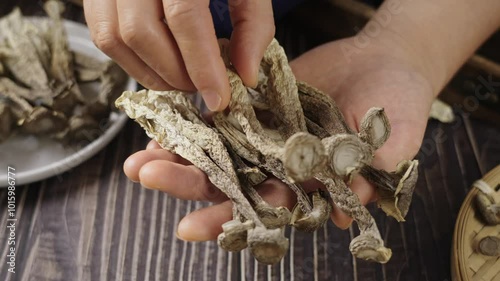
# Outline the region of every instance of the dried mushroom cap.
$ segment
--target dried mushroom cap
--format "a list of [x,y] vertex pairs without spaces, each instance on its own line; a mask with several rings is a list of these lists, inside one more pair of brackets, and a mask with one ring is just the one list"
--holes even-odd
[[389,123],[389,121],[385,113],[383,108],[370,108],[368,112],[365,115],[361,123],[359,136],[361,140],[370,144],[373,148],[375,150],[381,147],[386,141],[389,138],[391,129]]
[[266,227],[266,228],[271,229],[280,228],[289,224],[291,220],[292,216],[291,212],[285,207],[274,207],[268,204],[261,200],[261,204],[257,204],[254,208],[259,217]]
[[283,229],[266,229],[262,227],[257,227],[248,231],[248,238],[247,242],[253,256],[260,262],[264,264],[274,264],[280,261],[286,253],[288,251],[289,243],[288,239],[283,235]]
[[369,163],[373,157],[369,148],[354,135],[343,134],[339,134],[334,136],[326,138],[322,140],[326,147],[329,155],[328,156],[329,165],[332,171],[338,176],[345,178],[350,176],[354,172],[361,168],[365,163]]
[[363,167],[361,171],[362,176],[374,185],[377,189],[378,200],[377,201],[378,206],[388,215],[393,217],[400,222],[405,221],[404,218],[408,212],[414,190],[418,176],[418,160],[407,161],[409,160],[404,160],[398,163],[396,171],[391,173],[381,170],[377,170],[370,166]]
[[302,231],[309,232],[313,232],[320,228],[328,219],[333,209],[327,197],[326,199],[318,189],[311,194],[313,203],[313,209],[310,213],[305,214],[300,207],[296,206],[292,212],[292,216],[290,224],[296,228]]
[[392,255],[392,251],[388,248],[384,247],[383,241],[379,238],[364,234],[361,234],[352,240],[349,247],[352,254],[358,258],[370,261],[374,261],[383,264],[388,262]]
[[324,169],[326,161],[326,154],[325,149],[319,138],[308,133],[304,133],[300,132],[293,135],[289,138],[287,140],[284,148],[285,152],[282,158],[286,173],[290,178],[290,182],[302,182],[311,179],[315,174]]
[[240,251],[248,247],[247,240],[247,231],[255,227],[254,223],[251,221],[240,222],[242,221],[235,219],[222,224],[223,233],[219,234],[217,241],[219,246],[225,250],[230,251]]

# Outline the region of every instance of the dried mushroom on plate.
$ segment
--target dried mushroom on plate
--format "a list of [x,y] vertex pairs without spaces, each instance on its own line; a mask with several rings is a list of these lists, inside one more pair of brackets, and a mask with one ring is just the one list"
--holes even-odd
[[[318,90],[302,82],[296,81],[292,73],[283,50],[275,40],[268,48],[260,65],[259,82],[255,90],[245,87],[229,62],[227,45],[221,44],[221,53],[226,64],[232,95],[228,110],[213,114],[213,126],[206,123],[184,93],[177,91],[162,92],[147,90],[136,92],[126,91],[116,100],[116,106],[124,111],[144,128],[147,134],[165,148],[187,159],[207,174],[211,182],[227,195],[233,203],[233,220],[222,225],[223,232],[218,237],[219,246],[230,251],[238,251],[248,247],[259,262],[270,264],[278,262],[288,250],[288,239],[283,236],[283,228],[288,224],[305,231],[315,231],[328,220],[333,202],[356,221],[361,233],[351,241],[350,250],[356,257],[383,263],[391,258],[391,250],[386,247],[372,216],[348,186],[356,173],[364,176],[377,186],[381,201],[379,205],[385,212],[399,220],[403,220],[407,212],[417,177],[417,161],[402,161],[394,173],[376,169],[370,165],[376,150],[384,144],[390,133],[390,126],[383,109],[374,107],[367,112],[360,125],[360,132],[355,132],[347,125],[342,114],[332,99]],[[286,207],[274,207],[265,202],[253,187],[266,179],[267,175],[272,175],[288,185],[297,194],[297,206],[290,212]],[[306,194],[300,183],[313,178],[323,183],[326,189]],[[260,117],[265,114],[267,121]]]
[[[127,79],[126,73],[112,61],[101,61],[83,54],[71,51],[62,16],[65,7],[61,1],[50,0],[43,3],[48,18],[24,18],[19,9],[15,8],[11,13],[0,19],[0,115],[3,119],[0,123],[0,141],[4,141],[17,132],[36,135],[46,135],[70,144],[81,140],[91,141],[98,136],[99,120],[108,117],[111,111],[115,110],[114,101],[121,92]],[[93,91],[82,91],[80,86],[88,82],[99,82],[99,93]]]

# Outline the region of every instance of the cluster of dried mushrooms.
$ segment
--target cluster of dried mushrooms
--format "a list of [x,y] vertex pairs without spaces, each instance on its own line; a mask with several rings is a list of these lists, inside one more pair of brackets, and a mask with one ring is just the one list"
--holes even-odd
[[[408,210],[417,177],[417,161],[402,161],[394,173],[376,169],[370,165],[375,150],[382,146],[389,136],[390,127],[383,108],[371,108],[362,120],[359,133],[354,132],[346,123],[342,114],[332,99],[318,90],[304,83],[295,80],[283,50],[275,40],[268,48],[260,65],[259,84],[255,89],[246,88],[228,61],[227,46],[221,45],[221,53],[226,63],[232,94],[228,111],[216,113],[213,117],[214,126],[208,125],[184,93],[177,91],[161,91],[144,90],[137,92],[125,91],[115,104],[141,125],[149,136],[157,141],[162,147],[187,159],[207,174],[211,182],[227,195],[234,205],[233,220],[222,225],[223,231],[218,238],[219,245],[229,251],[239,251],[248,247],[257,260],[263,263],[272,264],[281,260],[288,248],[288,240],[284,235],[284,227],[289,224],[300,230],[311,232],[319,228],[328,220],[332,201],[356,221],[361,234],[351,241],[350,250],[356,257],[383,263],[391,258],[391,250],[386,248],[376,225],[375,220],[348,186],[354,173],[359,173],[377,187],[379,196],[379,205],[386,213],[402,222]],[[265,180],[268,173],[286,183],[296,194],[298,203],[291,213],[286,207],[273,207],[263,200],[253,187]],[[317,191],[307,195],[300,183],[313,177],[325,185],[327,192]],[[257,112],[266,112],[273,117],[271,122],[260,121]]]
[[[113,102],[122,91],[127,78],[126,73],[117,65],[111,61],[102,62],[96,59],[77,52],[70,51],[67,36],[61,15],[65,6],[60,2],[51,0],[44,3],[44,8],[49,18],[30,19],[23,17],[18,7],[0,21],[0,141],[3,141],[16,132],[38,135],[47,135],[66,142],[73,142],[81,140],[89,141],[98,136],[87,132],[99,129],[99,121],[108,117],[111,110],[115,109]],[[79,84],[100,81],[99,92],[91,91],[81,91]]]

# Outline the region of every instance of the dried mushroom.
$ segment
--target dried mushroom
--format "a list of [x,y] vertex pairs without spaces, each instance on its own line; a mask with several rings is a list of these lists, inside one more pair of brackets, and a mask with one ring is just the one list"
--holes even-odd
[[492,225],[496,225],[500,224],[500,193],[497,191],[500,189],[500,185],[494,188],[489,185],[484,181],[479,180],[474,183],[475,187],[479,189],[476,198],[476,205],[480,213],[487,224]]
[[[210,181],[222,191],[235,203],[237,211],[246,219],[253,223],[252,227],[247,232],[247,227],[241,226],[244,222],[236,222],[225,227],[226,231],[221,234],[218,240],[221,246],[225,246],[227,250],[239,250],[242,245],[234,246],[226,241],[242,240],[242,232],[246,231],[248,245],[256,258],[262,262],[277,262],[282,258],[288,248],[288,241],[280,229],[268,229],[262,221],[244,194],[230,156],[225,146],[222,137],[216,130],[198,122],[194,122],[176,110],[173,101],[168,93],[143,90],[137,93],[126,91],[116,102],[117,106],[124,109],[127,114],[145,128],[148,135],[153,138],[163,147],[185,158],[206,173]],[[270,245],[275,245],[275,251],[268,251],[264,249]]]
[[398,164],[395,172],[388,172],[376,169],[370,166],[364,166],[360,172],[362,176],[374,185],[377,189],[378,200],[377,203],[379,207],[383,209],[386,214],[393,217],[400,222],[403,221],[409,209],[413,192],[415,187],[418,176],[418,161],[414,160],[412,161],[404,160]]
[[[416,180],[417,161],[402,161],[395,172],[380,171],[370,166],[375,151],[384,144],[390,134],[390,125],[382,108],[372,108],[367,112],[360,125],[360,133],[355,132],[350,128],[333,100],[318,90],[302,82],[295,80],[282,49],[274,40],[268,48],[260,65],[258,86],[254,89],[247,88],[230,65],[227,44],[222,41],[221,48],[222,58],[226,64],[232,95],[228,110],[213,114],[213,127],[204,122],[198,111],[182,92],[174,91],[160,92],[156,91],[124,92],[115,104],[139,123],[162,147],[187,159],[207,174],[211,182],[226,194],[233,202],[233,220],[222,225],[223,231],[218,238],[219,245],[226,250],[237,251],[249,247],[252,253],[262,263],[271,264],[280,260],[288,248],[288,240],[283,236],[284,226],[288,224],[305,231],[314,231],[326,222],[332,210],[332,201],[357,222],[361,234],[351,241],[350,250],[356,257],[383,263],[391,258],[391,250],[385,247],[374,219],[349,187],[352,177],[359,173],[375,183],[382,195],[381,208],[399,219],[403,219],[407,211]],[[291,214],[285,207],[274,207],[265,202],[253,187],[266,179],[266,173],[274,176],[290,187],[297,195],[297,204]],[[328,192],[318,190],[306,195],[300,183],[313,178],[322,182]]]
[[500,255],[500,238],[495,236],[486,236],[480,240],[477,247],[479,252],[484,255],[488,256],[499,257]]
[[67,127],[67,120],[64,114],[56,111],[52,111],[44,107],[40,106],[34,108],[27,118],[21,119],[18,123],[22,132],[37,135],[54,135],[63,132]]
[[[10,122],[5,121],[0,130],[0,141],[6,140],[11,133],[17,130],[23,133],[48,136],[69,144],[82,140],[91,141],[99,135],[98,121],[108,117],[111,111],[115,110],[114,101],[122,91],[128,77],[116,64],[110,61],[102,62],[69,49],[69,43],[62,17],[64,6],[61,1],[49,0],[44,3],[44,8],[49,17],[34,21],[23,17],[19,9],[15,8],[10,14],[0,19],[0,96],[3,106],[9,106],[9,110],[0,112],[4,119],[10,118],[12,126],[6,126]],[[92,91],[81,92],[79,82],[92,82],[99,82],[99,94]]]

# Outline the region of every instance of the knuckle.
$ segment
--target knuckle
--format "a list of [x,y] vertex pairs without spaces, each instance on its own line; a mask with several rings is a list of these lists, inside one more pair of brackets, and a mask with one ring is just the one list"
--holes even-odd
[[117,31],[109,24],[100,23],[102,24],[95,24],[94,31],[91,37],[94,44],[101,50],[105,53],[109,53],[120,44],[120,37]]
[[142,77],[141,77],[137,79],[139,83],[143,85],[145,87],[152,90],[165,90],[165,85],[162,83],[161,83],[151,75],[147,73],[145,74],[143,74]]
[[181,22],[187,17],[189,17],[195,13],[197,8],[196,1],[173,0],[164,7],[165,16],[169,25],[173,23],[174,24],[177,22]]
[[124,43],[128,46],[133,48],[134,47],[139,45],[140,44],[144,44],[144,39],[148,39],[147,33],[147,29],[142,29],[137,21],[133,20],[129,21],[126,21],[122,24],[120,26],[120,33]]
[[172,61],[167,64],[154,64],[150,66],[165,80],[166,84],[167,83],[176,89],[187,91],[191,91],[196,90],[188,74],[184,71],[178,71],[184,67],[180,65],[172,60]]

